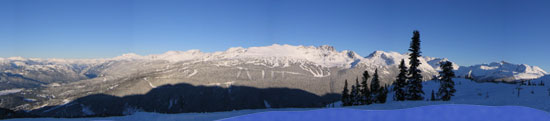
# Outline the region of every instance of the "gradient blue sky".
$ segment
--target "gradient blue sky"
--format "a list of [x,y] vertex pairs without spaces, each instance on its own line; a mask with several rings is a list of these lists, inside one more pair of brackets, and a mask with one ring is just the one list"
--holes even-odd
[[297,45],[333,45],[339,50],[353,50],[364,57],[376,50],[406,52],[409,45],[412,30],[419,29],[421,34],[423,56],[446,57],[462,65],[485,63],[504,60],[514,63],[522,63],[539,66],[549,71],[550,49],[550,1],[544,0],[407,0],[400,1],[388,0],[365,0],[352,1],[344,0],[220,0],[216,1],[204,0],[189,1],[181,0],[174,1],[158,0],[145,1],[139,0],[0,0],[0,57],[16,56],[46,58],[99,58],[112,57],[131,52],[143,55],[163,53],[170,50],[180,50],[199,49],[205,52],[222,51],[230,47],[266,46],[275,43]]

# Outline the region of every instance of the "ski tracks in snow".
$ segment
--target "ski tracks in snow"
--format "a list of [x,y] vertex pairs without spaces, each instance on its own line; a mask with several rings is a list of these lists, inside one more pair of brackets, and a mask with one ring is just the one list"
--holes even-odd
[[187,78],[191,77],[198,73],[198,72],[195,68],[192,73],[187,76]]
[[148,80],[146,79],[148,78],[144,78],[144,80],[148,82],[148,83],[151,88],[155,88],[158,87],[154,85]]

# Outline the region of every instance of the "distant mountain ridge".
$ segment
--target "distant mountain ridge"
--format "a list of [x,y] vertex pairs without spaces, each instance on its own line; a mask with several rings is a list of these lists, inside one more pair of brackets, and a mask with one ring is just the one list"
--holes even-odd
[[536,66],[531,66],[524,64],[514,64],[507,62],[504,61],[500,62],[494,62],[487,64],[483,64],[468,66],[464,66],[460,67],[457,71],[457,75],[460,75],[464,77],[470,77],[474,79],[480,80],[491,81],[508,81],[523,80],[536,79],[546,75],[548,73],[542,69]]
[[[56,80],[80,80],[90,76],[97,76],[92,74],[85,74],[87,68],[111,62],[122,61],[155,61],[162,60],[172,62],[195,61],[193,62],[208,61],[220,61],[219,66],[228,66],[237,64],[234,60],[246,60],[246,63],[266,66],[271,68],[278,67],[287,67],[290,63],[311,64],[317,66],[329,68],[333,67],[342,68],[351,68],[355,66],[397,66],[401,59],[405,59],[408,64],[408,55],[395,52],[376,51],[365,57],[363,57],[353,51],[345,50],[338,52],[331,46],[325,45],[317,47],[311,46],[298,46],[274,44],[270,46],[254,47],[246,48],[238,47],[230,48],[225,51],[221,51],[209,53],[204,53],[199,50],[177,51],[169,51],[165,53],[143,56],[132,53],[125,54],[113,58],[95,59],[51,59],[29,58],[14,57],[6,58],[0,58],[0,68],[5,73],[9,73],[23,75],[34,72],[41,73],[41,71],[56,72],[61,72],[55,75],[65,78]],[[461,76],[465,76],[469,74],[474,77],[483,80],[499,81],[501,80],[508,81],[537,78],[549,73],[536,66],[531,66],[524,64],[515,64],[504,62],[498,62],[468,66],[460,66],[455,63],[454,67],[457,71],[457,75]],[[420,67],[424,72],[436,74],[439,69],[439,62],[445,61],[449,61],[448,59],[423,56]],[[25,68],[19,71],[13,71],[19,68]],[[319,78],[327,75],[315,75]],[[47,76],[52,74],[41,74]],[[35,79],[39,81],[44,79]]]

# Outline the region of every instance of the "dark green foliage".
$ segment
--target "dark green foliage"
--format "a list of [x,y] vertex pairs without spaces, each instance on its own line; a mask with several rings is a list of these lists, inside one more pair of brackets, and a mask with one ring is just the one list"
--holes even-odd
[[364,71],[361,84],[362,103],[363,104],[372,104],[372,101],[371,92],[368,86],[367,82],[370,77],[369,73],[367,72],[369,71]]
[[350,97],[350,101],[351,105],[358,105],[359,99],[358,101],[356,97],[359,95],[359,90],[357,89],[357,85],[352,85],[351,88]]
[[385,103],[387,99],[387,95],[389,91],[388,92],[388,87],[387,85],[381,88],[380,89],[379,94],[377,98],[378,102],[381,103]]
[[449,101],[456,91],[456,90],[454,87],[455,84],[453,80],[451,79],[455,77],[455,75],[453,71],[452,62],[447,61],[445,62],[441,62],[440,66],[442,70],[440,73],[440,87],[438,91],[437,96],[441,98],[441,100],[445,101]]
[[379,77],[377,71],[377,69],[376,69],[370,84],[370,91],[371,89],[372,96],[374,99],[373,103],[379,103],[379,100],[378,100],[380,92],[380,84]]
[[351,105],[350,96],[348,88],[348,83],[346,79],[345,81],[344,88],[342,94],[342,99],[341,99],[343,106],[349,106]]
[[354,98],[354,105],[361,105],[362,103],[362,98],[363,100],[362,96],[363,97],[361,93],[361,85],[359,83],[358,78],[356,78],[356,84],[354,86],[356,90],[356,92],[353,98]]
[[395,93],[393,100],[398,101],[404,101],[405,99],[405,87],[407,84],[406,79],[407,81],[407,68],[405,65],[404,59],[402,59],[400,64],[399,66],[399,70],[400,72],[397,77],[395,82],[393,84],[393,90]]
[[377,69],[376,69],[372,79],[371,81],[370,88],[372,95],[374,104],[375,103],[384,103],[386,102],[387,92],[386,87],[382,87],[380,86],[380,82],[378,73]]
[[0,108],[0,119],[2,119],[15,118],[16,112],[9,109]]
[[361,83],[360,84],[358,78],[356,78],[356,84],[351,86],[351,91],[348,95],[347,85],[347,81],[346,79],[344,90],[342,96],[342,102],[344,106],[357,105],[369,105],[373,103],[385,103],[387,99],[388,89],[388,85],[381,86],[380,83],[378,72],[377,68],[369,85],[367,82],[370,77],[368,71],[364,71]]
[[421,57],[420,44],[420,37],[419,32],[415,30],[414,32],[413,30],[413,35],[409,51],[412,51],[409,55],[410,63],[409,61],[410,66],[408,75],[410,77],[408,81],[406,99],[409,100],[422,100],[424,99],[423,95],[424,93],[422,89],[422,79],[421,70],[418,69],[419,65],[421,64],[419,58]]
[[4,108],[0,108],[0,120],[4,119],[17,118],[34,118],[39,116],[33,115],[32,114],[22,111],[15,111],[8,109]]

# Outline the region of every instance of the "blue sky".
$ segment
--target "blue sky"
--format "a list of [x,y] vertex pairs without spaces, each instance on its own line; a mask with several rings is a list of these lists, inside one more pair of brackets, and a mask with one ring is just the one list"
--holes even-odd
[[163,53],[170,50],[180,50],[199,49],[206,52],[222,51],[230,47],[266,46],[275,43],[297,45],[333,45],[339,50],[353,50],[364,57],[376,50],[406,52],[409,45],[412,30],[419,29],[421,34],[423,56],[446,57],[462,65],[467,65],[505,60],[514,63],[523,63],[540,66],[549,71],[550,49],[550,0],[531,0],[527,1],[515,0],[434,0],[425,1],[363,0],[354,1],[344,0],[220,0],[216,1],[208,0],[153,0],[149,1],[135,0],[0,0],[0,57],[10,57],[14,56],[48,58],[97,58],[112,57],[131,52],[143,55]]

